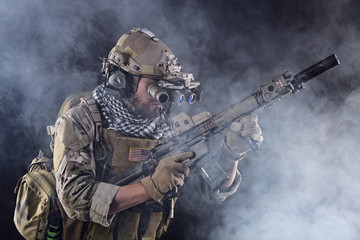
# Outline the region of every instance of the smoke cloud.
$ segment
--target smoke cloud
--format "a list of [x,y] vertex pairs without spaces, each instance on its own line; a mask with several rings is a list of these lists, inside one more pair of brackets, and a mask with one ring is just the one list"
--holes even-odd
[[[12,192],[18,178],[27,171],[27,166],[40,149],[46,149],[49,139],[44,126],[53,124],[59,108],[66,96],[77,91],[91,90],[95,87],[101,63],[98,57],[105,57],[121,35],[135,26],[146,26],[172,49],[187,72],[192,72],[203,87],[205,94],[203,101],[195,105],[176,107],[174,111],[185,111],[194,114],[207,110],[214,114],[254,92],[258,86],[271,78],[288,70],[296,73],[333,53],[339,57],[341,64],[306,84],[306,89],[258,113],[265,140],[260,150],[251,153],[238,165],[244,179],[237,193],[220,205],[198,202],[180,202],[175,220],[165,239],[356,239],[360,234],[360,204],[359,157],[360,125],[360,83],[358,79],[360,39],[360,3],[355,0],[286,1],[282,0],[208,1],[203,0],[167,1],[82,1],[78,0],[50,1],[35,0],[31,1],[10,1],[0,0],[0,45],[1,59],[0,64],[1,80],[0,137],[1,203],[2,209],[0,231],[11,239],[21,239],[12,222],[15,197]],[[221,135],[211,145],[215,156]]]

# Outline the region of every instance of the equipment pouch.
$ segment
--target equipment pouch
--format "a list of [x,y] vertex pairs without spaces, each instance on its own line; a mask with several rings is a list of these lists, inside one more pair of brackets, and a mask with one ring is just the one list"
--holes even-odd
[[61,235],[61,218],[57,203],[57,199],[54,174],[50,173],[45,166],[46,163],[50,163],[52,160],[42,156],[34,159],[29,167],[29,172],[19,179],[14,192],[17,196],[14,217],[14,222],[18,231],[26,239],[60,239]]

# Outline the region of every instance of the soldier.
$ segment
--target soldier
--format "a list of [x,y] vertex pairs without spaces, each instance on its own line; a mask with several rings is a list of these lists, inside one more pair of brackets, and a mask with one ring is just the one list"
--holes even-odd
[[[180,101],[187,97],[191,104],[199,95],[196,90],[200,83],[195,82],[191,74],[181,72],[181,68],[171,50],[151,32],[145,28],[136,28],[120,38],[103,63],[103,74],[107,76],[107,81],[96,88],[84,103],[72,108],[59,118],[55,125],[56,129],[54,144],[54,167],[58,197],[62,207],[63,229],[63,239],[156,239],[166,230],[169,223],[172,202],[163,197],[175,187],[181,187],[185,182],[208,198],[221,202],[236,191],[241,181],[241,176],[237,169],[238,162],[250,148],[245,139],[247,137],[260,143],[264,140],[255,114],[248,115],[231,125],[221,145],[222,152],[218,163],[229,178],[218,191],[213,191],[205,184],[197,172],[189,169],[189,161],[193,156],[193,152],[185,152],[162,159],[152,174],[143,178],[138,182],[120,187],[108,182],[110,178],[124,172],[149,156],[151,148],[159,141],[164,141],[173,134],[168,121],[171,102]],[[96,117],[97,110],[100,117]]]

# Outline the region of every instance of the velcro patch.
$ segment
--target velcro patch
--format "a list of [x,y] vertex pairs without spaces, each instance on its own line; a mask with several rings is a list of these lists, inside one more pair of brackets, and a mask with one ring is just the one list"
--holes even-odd
[[150,148],[136,148],[130,147],[129,150],[129,154],[128,161],[133,161],[138,162],[145,161],[151,154]]
[[144,65],[142,65],[141,73],[146,74],[154,74],[154,66]]
[[131,58],[135,59],[137,55],[137,54],[131,47],[127,46],[125,49],[125,53],[126,51],[131,57]]
[[116,45],[122,46],[125,41],[129,36],[128,34],[125,34],[121,36]]

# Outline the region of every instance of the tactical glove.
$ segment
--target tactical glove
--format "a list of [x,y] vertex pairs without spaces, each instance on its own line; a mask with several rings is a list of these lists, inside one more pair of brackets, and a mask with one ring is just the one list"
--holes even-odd
[[169,157],[160,160],[158,165],[156,168],[154,173],[150,176],[143,178],[141,181],[145,189],[150,196],[150,197],[161,204],[165,194],[171,190],[175,187],[180,187],[184,184],[184,180],[188,175],[190,171],[189,167],[190,159],[194,156],[194,152],[184,152],[179,154]]
[[245,153],[251,149],[251,144],[255,144],[258,148],[261,143],[262,143],[263,139],[261,128],[258,124],[258,116],[254,113],[249,114],[243,117],[237,122],[233,122],[230,127],[222,143],[222,148],[229,154],[230,158],[236,160],[240,159],[245,156]]

